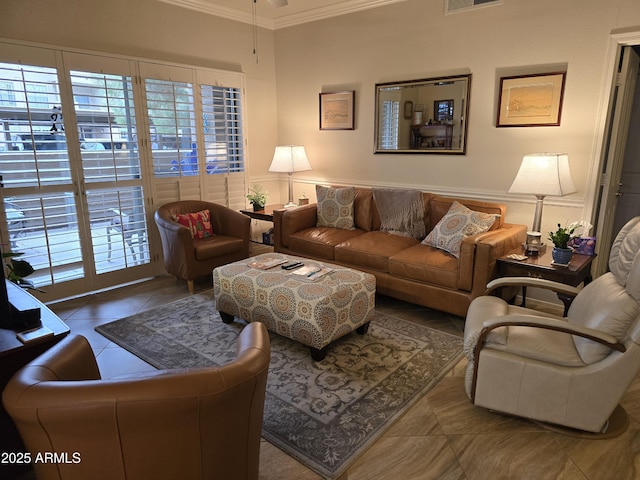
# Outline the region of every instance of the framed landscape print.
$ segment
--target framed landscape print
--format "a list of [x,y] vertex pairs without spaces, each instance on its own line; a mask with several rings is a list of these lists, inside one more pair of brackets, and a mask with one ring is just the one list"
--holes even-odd
[[527,126],[559,126],[560,123],[566,72],[508,77],[501,77],[500,82],[500,87],[498,111],[496,125],[498,127]]
[[320,121],[319,126],[320,130],[354,130],[355,96],[355,91],[342,91],[336,92],[320,93],[319,100]]

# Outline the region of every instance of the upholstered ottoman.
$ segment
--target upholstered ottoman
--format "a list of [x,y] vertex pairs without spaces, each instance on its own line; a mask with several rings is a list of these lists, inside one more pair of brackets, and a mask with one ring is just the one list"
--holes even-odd
[[[222,266],[213,270],[214,299],[224,323],[231,323],[236,316],[250,322],[261,321],[269,330],[299,342],[310,347],[312,358],[318,361],[324,358],[327,346],[335,340],[355,330],[364,335],[374,314],[376,281],[373,275],[340,266],[277,253],[268,253]],[[329,273],[314,281],[296,278],[293,273],[283,269],[278,265],[268,269],[255,268],[249,265],[270,259],[302,262],[305,266],[324,267],[331,269]]]

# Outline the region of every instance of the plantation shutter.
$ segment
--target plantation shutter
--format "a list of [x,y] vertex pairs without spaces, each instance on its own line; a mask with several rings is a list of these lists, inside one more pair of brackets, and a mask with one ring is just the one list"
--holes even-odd
[[242,118],[243,112],[243,77],[234,73],[176,68],[168,69],[164,65],[161,70],[152,64],[142,64],[141,70],[147,101],[147,122],[149,139],[153,160],[155,192],[154,199],[156,207],[167,202],[188,199],[202,199],[238,209],[245,207],[246,183],[245,150]]

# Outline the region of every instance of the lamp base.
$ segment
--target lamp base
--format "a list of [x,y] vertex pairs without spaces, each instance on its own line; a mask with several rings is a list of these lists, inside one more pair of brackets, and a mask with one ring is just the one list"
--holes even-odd
[[286,209],[295,207],[299,206],[295,203],[293,202],[289,202],[283,205],[284,206],[282,207]]

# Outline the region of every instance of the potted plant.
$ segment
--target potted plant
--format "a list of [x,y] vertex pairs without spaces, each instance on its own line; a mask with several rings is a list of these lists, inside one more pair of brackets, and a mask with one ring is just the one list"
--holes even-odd
[[265,207],[268,195],[268,192],[263,192],[261,186],[256,184],[251,188],[249,189],[249,193],[247,196],[247,198],[252,205],[254,210],[261,210]]
[[573,254],[573,249],[569,246],[569,242],[579,224],[574,223],[566,227],[562,227],[559,223],[557,230],[550,232],[548,237],[554,245],[552,252],[553,263],[560,265],[568,265]]
[[6,270],[6,278],[21,287],[31,289],[36,289],[34,284],[30,281],[23,278],[35,272],[30,263],[24,260],[21,260],[14,258],[23,255],[23,253],[11,252],[2,252],[3,259],[10,259],[10,261],[5,262]]

